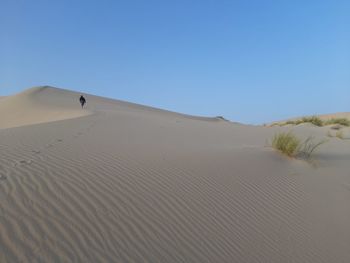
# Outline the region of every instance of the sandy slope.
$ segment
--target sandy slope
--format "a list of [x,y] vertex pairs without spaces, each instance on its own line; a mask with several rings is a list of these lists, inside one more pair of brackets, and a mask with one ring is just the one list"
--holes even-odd
[[68,91],[57,89],[53,89],[49,87],[35,87],[13,96],[11,96],[0,98],[1,103],[0,104],[0,129],[40,123],[50,122],[83,116],[90,114],[90,111],[81,111],[78,99],[74,93]]
[[[286,158],[266,146],[266,139],[271,137],[275,131],[289,129],[247,126],[221,121],[217,119],[193,117],[132,104],[87,95],[88,107],[83,111],[76,107],[78,94],[53,88],[36,88],[0,102],[0,117],[2,128],[61,119],[65,120],[0,130],[0,262],[328,262],[350,262],[350,163],[350,141],[333,138],[315,155],[314,165]],[[301,126],[293,128],[301,136],[312,134],[323,139],[328,129]],[[14,108],[27,116],[9,119],[3,111]],[[27,102],[14,105],[16,101]],[[65,112],[57,118],[60,111]]]

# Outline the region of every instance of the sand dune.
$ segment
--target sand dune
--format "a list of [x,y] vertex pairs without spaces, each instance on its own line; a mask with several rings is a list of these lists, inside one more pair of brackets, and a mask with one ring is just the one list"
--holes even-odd
[[53,89],[49,87],[35,87],[13,96],[1,98],[0,109],[0,128],[8,128],[34,124],[74,118],[90,114],[90,112],[86,110],[81,110],[77,98],[71,92],[58,89]]
[[[350,175],[350,141],[333,138],[315,155],[313,164],[287,158],[267,147],[265,142],[278,130],[287,130],[291,128],[250,126],[231,123],[215,118],[203,118],[170,112],[125,102],[87,95],[87,109],[81,110],[77,101],[79,93],[48,87],[38,87],[0,100],[0,126],[0,148],[0,262],[270,262],[350,262]],[[322,139],[326,136],[327,128],[301,126],[292,128],[300,136],[314,135]]]

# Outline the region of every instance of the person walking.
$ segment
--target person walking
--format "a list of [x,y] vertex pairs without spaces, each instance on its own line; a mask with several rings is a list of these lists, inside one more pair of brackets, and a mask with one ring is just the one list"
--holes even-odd
[[86,100],[83,95],[81,95],[79,100],[82,108],[83,108],[86,103]]

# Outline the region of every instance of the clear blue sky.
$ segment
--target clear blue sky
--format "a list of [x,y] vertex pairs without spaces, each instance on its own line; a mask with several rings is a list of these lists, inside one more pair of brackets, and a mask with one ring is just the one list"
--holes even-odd
[[90,1],[66,0],[0,0],[0,95],[8,95],[32,86],[48,85],[110,97],[190,114],[210,116],[222,115],[230,120],[248,123],[260,123],[307,114],[350,111],[350,0],[242,0],[238,1],[208,0],[142,0],[109,1],[101,0]]

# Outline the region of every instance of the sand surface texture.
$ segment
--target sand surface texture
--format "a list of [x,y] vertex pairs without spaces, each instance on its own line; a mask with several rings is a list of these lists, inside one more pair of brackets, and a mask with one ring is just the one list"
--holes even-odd
[[350,140],[331,138],[315,155],[312,164],[283,156],[266,145],[276,131],[293,129],[300,136],[314,135],[318,138],[326,138],[327,129],[307,126],[293,127],[264,127],[235,124],[215,118],[203,118],[184,115],[119,101],[86,95],[88,108],[81,110],[78,100],[81,94],[49,87],[39,87],[0,100],[0,262],[234,262],[306,262],[350,262]]

